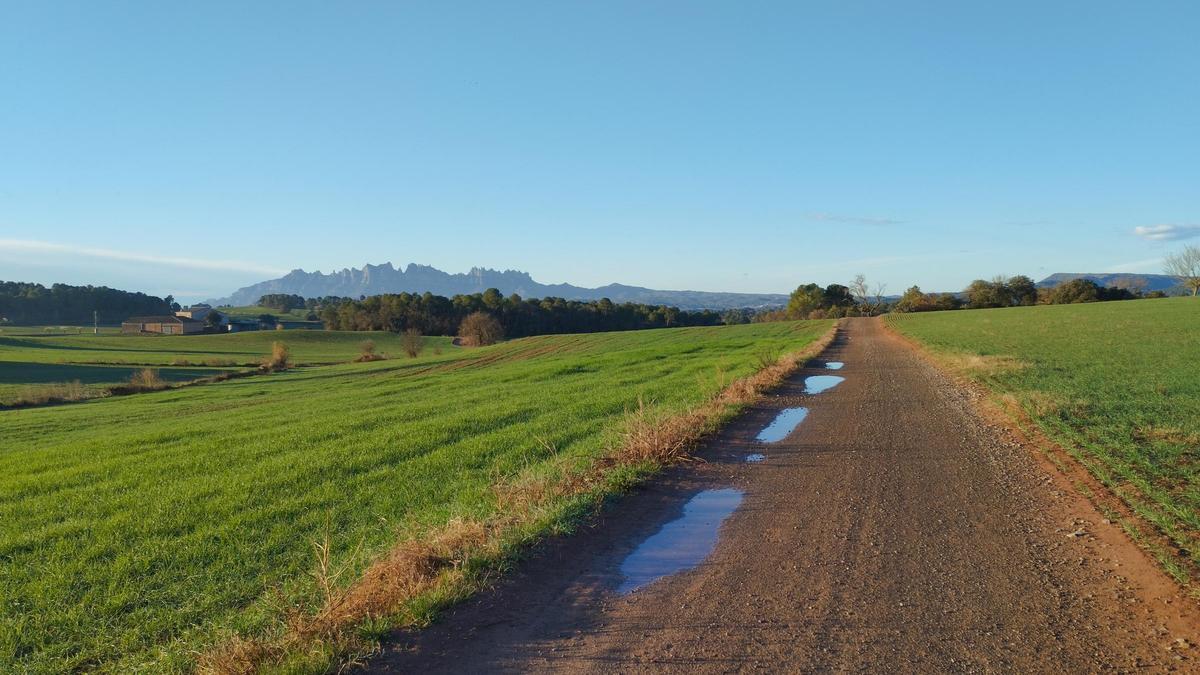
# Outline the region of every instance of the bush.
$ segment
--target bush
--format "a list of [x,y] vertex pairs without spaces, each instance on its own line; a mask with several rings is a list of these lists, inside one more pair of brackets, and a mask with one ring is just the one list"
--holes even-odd
[[369,362],[373,361],[384,360],[386,357],[380,354],[376,353],[376,345],[373,340],[367,339],[360,343],[360,356],[355,359],[356,362]]
[[286,344],[276,340],[272,345],[272,351],[271,355],[265,358],[262,364],[263,369],[269,371],[279,371],[288,369],[291,365],[290,360],[290,351]]
[[158,370],[153,368],[144,368],[131,375],[130,380],[130,384],[133,389],[150,391],[164,389],[169,385],[160,376]]
[[405,330],[401,337],[402,346],[406,355],[412,358],[416,358],[421,352],[424,346],[421,332],[415,328],[410,328]]
[[490,314],[483,312],[475,312],[466,316],[460,325],[459,332],[459,337],[464,345],[471,346],[484,346],[494,344],[503,338],[503,329],[500,323]]

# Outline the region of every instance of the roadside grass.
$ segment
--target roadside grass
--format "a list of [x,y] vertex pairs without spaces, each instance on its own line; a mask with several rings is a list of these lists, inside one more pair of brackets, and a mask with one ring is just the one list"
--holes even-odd
[[931,347],[952,366],[977,360],[1005,364],[1009,367],[959,370],[1023,410],[1051,440],[1061,445],[1135,513],[1159,529],[1179,551],[1187,563],[1154,546],[1149,547],[1175,578],[1186,578],[1185,569],[1200,566],[1200,302],[1190,298],[896,315],[886,318],[893,327]]
[[[536,337],[435,356],[301,369],[263,376],[64,406],[0,412],[0,670],[55,672],[74,670],[171,672],[195,669],[199,655],[229,654],[229,645],[288,646],[260,666],[283,670],[321,670],[347,654],[341,635],[367,641],[392,625],[424,622],[440,607],[483,583],[523,542],[570,526],[601,495],[627,484],[649,469],[646,462],[595,473],[627,439],[632,412],[660,421],[720,402],[707,426],[733,411],[717,394],[760,368],[758,355],[764,348],[793,353],[828,332],[831,321]],[[414,576],[417,594],[393,596],[401,605],[365,618],[342,614],[334,600],[347,596],[373,611],[371,574],[386,574],[391,557],[404,550],[420,550],[432,572]],[[289,643],[286,638],[308,624],[338,629],[311,642]],[[473,542],[483,527],[482,548],[460,550],[457,538]],[[220,659],[206,664],[236,670],[237,661]],[[364,336],[359,332],[349,344],[353,359]]]

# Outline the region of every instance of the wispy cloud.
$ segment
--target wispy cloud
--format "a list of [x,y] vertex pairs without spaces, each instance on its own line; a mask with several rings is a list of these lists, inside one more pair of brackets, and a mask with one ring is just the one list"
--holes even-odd
[[271,275],[282,275],[287,271],[257,263],[215,258],[198,258],[156,255],[99,248],[75,246],[43,241],[8,239],[0,239],[0,251],[35,254],[47,254],[68,257],[81,257],[187,268],[197,270],[242,272]]
[[1150,241],[1172,241],[1200,237],[1200,225],[1159,224],[1148,226],[1138,226],[1134,228],[1134,234]]
[[856,216],[823,212],[811,212],[803,215],[807,219],[817,221],[844,224],[867,225],[880,226],[901,224],[903,221],[890,218]]

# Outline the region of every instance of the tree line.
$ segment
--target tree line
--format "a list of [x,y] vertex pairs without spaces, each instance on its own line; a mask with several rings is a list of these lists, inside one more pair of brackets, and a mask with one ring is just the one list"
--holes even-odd
[[138,292],[128,292],[101,286],[75,286],[64,284],[54,284],[49,288],[36,283],[0,281],[0,321],[16,324],[91,324],[94,310],[101,323],[117,323],[135,315],[169,315],[173,313],[174,299],[170,296],[164,299]]
[[722,323],[722,315],[713,311],[684,311],[674,307],[627,303],[616,304],[607,299],[579,301],[560,298],[524,299],[515,294],[505,297],[495,288],[477,294],[457,295],[450,298],[429,293],[419,294],[404,293],[375,295],[357,300],[345,298],[327,300],[316,311],[327,330],[381,330],[402,332],[415,329],[426,335],[458,335],[464,319],[480,312],[495,319],[507,338],[547,334],[580,333],[688,326],[710,326]]
[[791,293],[787,307],[777,310],[754,312],[743,310],[726,313],[726,323],[804,319],[835,318],[847,316],[869,316],[889,311],[900,312],[914,312],[1025,306],[1041,304],[1067,304],[1166,297],[1163,291],[1144,292],[1138,289],[1102,286],[1089,279],[1076,279],[1053,286],[1040,288],[1027,276],[997,277],[991,280],[974,280],[962,293],[925,293],[917,286],[910,287],[897,299],[884,297],[884,286],[869,287],[861,274],[849,285],[832,284],[822,287],[813,283],[803,284]]

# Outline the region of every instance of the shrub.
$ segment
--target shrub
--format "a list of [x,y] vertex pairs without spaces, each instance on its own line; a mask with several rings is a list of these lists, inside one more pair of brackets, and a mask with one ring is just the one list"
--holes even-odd
[[357,362],[368,362],[382,360],[387,358],[380,354],[376,353],[376,345],[373,340],[367,339],[360,343],[360,355],[354,360]]
[[262,364],[263,369],[269,371],[279,371],[288,369],[291,365],[290,360],[290,351],[285,343],[276,340],[272,345],[272,352],[269,356],[265,358]]
[[460,325],[459,335],[464,345],[473,346],[484,346],[494,344],[503,338],[503,329],[500,323],[490,314],[483,312],[474,312],[465,317]]
[[403,349],[407,356],[411,358],[416,358],[421,352],[424,346],[421,331],[415,328],[409,328],[402,333],[401,340]]
[[160,376],[158,370],[153,368],[143,368],[131,375],[130,380],[131,387],[136,390],[157,390],[166,388],[168,385]]

